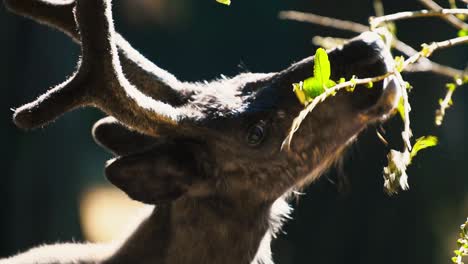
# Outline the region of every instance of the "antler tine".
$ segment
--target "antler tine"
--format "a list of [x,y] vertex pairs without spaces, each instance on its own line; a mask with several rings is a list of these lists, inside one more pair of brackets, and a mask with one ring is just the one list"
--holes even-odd
[[[183,91],[182,83],[171,74],[157,66],[143,56],[137,51],[119,34],[115,31],[115,42],[117,46],[121,63],[125,76],[145,94],[163,102],[173,105],[180,105],[185,101],[186,97]],[[73,13],[73,9],[75,5],[75,0],[64,1],[50,0],[4,0],[5,6],[11,11],[17,14],[30,18],[39,22],[58,29],[68,35],[75,41],[80,43],[81,39],[77,29]]]
[[66,34],[75,39],[78,39],[78,33],[75,24],[75,20],[71,14],[74,6],[74,0],[55,2],[48,0],[37,0],[33,1],[23,0],[4,0],[5,6],[10,10],[16,13],[36,20],[47,25],[67,30],[63,30]]
[[55,119],[62,114],[77,107],[89,105],[94,106],[115,117],[125,124],[145,134],[152,135],[158,135],[160,131],[165,129],[173,131],[178,121],[187,116],[184,112],[184,108],[175,108],[160,101],[156,101],[144,95],[132,85],[128,81],[123,75],[115,43],[114,29],[112,19],[110,0],[82,0],[76,2],[75,15],[82,41],[82,60],[76,73],[67,81],[41,96],[35,101],[17,109],[13,119],[19,127],[31,128],[43,125]]

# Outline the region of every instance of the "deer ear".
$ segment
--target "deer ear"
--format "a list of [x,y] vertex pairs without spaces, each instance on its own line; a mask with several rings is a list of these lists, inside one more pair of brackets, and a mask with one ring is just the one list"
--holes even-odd
[[93,125],[92,133],[94,140],[101,146],[116,155],[127,155],[144,150],[149,148],[157,142],[157,139],[153,137],[141,134],[126,127],[114,118],[109,116],[100,120]]
[[109,162],[106,167],[105,172],[106,176],[110,182],[122,190],[131,198],[145,203],[152,204],[174,200],[186,193],[194,181],[193,176],[198,175],[195,157],[189,147],[166,143],[145,152],[117,158]]

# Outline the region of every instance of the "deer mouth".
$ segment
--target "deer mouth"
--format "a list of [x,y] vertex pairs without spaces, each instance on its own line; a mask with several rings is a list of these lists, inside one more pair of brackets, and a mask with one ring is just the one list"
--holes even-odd
[[401,87],[396,77],[392,75],[383,80],[383,84],[380,93],[380,95],[375,102],[375,103],[363,111],[363,115],[369,119],[379,121],[384,120],[391,116],[396,108],[400,100],[401,96]]

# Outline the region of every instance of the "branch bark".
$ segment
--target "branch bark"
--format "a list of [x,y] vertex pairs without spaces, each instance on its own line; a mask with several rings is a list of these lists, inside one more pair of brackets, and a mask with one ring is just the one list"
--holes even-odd
[[[280,19],[297,21],[315,24],[326,27],[333,28],[340,30],[348,31],[357,33],[361,33],[369,30],[368,26],[356,22],[317,15],[315,14],[296,11],[283,11],[278,14]],[[464,76],[465,73],[461,70],[456,69],[445,65],[439,64],[424,57],[416,64],[409,65],[405,70],[408,72],[430,72],[450,78]],[[394,48],[409,57],[410,57],[419,52],[404,42],[395,38],[393,44]]]
[[426,10],[410,11],[400,12],[388,15],[377,17],[369,17],[369,23],[372,29],[376,28],[380,26],[384,23],[389,22],[400,20],[410,19],[424,17],[446,17],[450,15],[456,15],[460,14],[464,15],[468,15],[468,9],[442,9],[438,10]]
[[[442,17],[446,22],[459,29],[468,29],[468,24],[457,18],[456,16],[452,15],[447,15]],[[433,11],[439,11],[443,9],[443,7],[439,5],[435,2],[431,0],[419,0],[419,2],[427,8],[428,8]]]

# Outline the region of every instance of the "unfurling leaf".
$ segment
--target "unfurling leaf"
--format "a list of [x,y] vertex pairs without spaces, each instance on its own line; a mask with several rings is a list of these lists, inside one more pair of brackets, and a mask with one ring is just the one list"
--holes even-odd
[[325,90],[324,84],[321,82],[314,76],[304,80],[303,88],[305,92],[307,97],[312,98],[312,99],[318,96],[324,92]]
[[301,83],[293,83],[293,90],[295,93],[297,97],[301,104],[305,105],[307,103],[306,100],[306,96],[304,92],[302,86],[303,88],[303,82],[299,82]]
[[433,45],[429,45],[425,43],[424,43],[420,46],[422,46],[422,50],[420,52],[423,57],[427,57],[431,56],[432,52],[433,54],[434,49]]
[[439,102],[440,108],[436,110],[435,120],[435,124],[439,127],[442,123],[445,115],[446,110],[453,104],[452,97],[452,96],[459,84],[458,85],[460,79],[456,78],[455,83],[448,83],[446,84],[447,92],[444,98],[445,99],[439,99]]
[[462,29],[458,31],[458,36],[461,37],[468,36],[468,29]]
[[408,90],[410,90],[414,87],[408,82],[404,82],[405,86],[405,88]]
[[215,0],[219,3],[224,4],[229,6],[231,4],[231,0]]
[[420,150],[430,147],[436,146],[438,143],[438,138],[434,136],[424,136],[417,139],[416,142],[413,147],[410,155],[410,159],[413,159],[417,154]]
[[314,59],[314,76],[317,80],[323,84],[326,84],[330,79],[331,71],[330,62],[328,58],[328,54],[326,52],[323,48],[318,48],[316,51]]
[[456,89],[457,85],[456,83],[448,83],[447,82],[446,87],[449,91],[454,91]]
[[[323,48],[319,48],[316,52],[314,60],[313,76],[299,83],[294,83],[293,87],[297,97],[301,104],[306,105],[310,102],[316,97],[324,93],[326,89],[335,86],[337,83],[330,79],[331,71],[330,62],[328,56],[326,52]],[[335,93],[331,93],[332,97]]]
[[402,72],[404,68],[404,64],[405,60],[403,56],[397,56],[394,58],[395,64],[395,68],[398,72]]
[[437,137],[433,136],[426,136],[418,138],[412,148],[410,153],[407,148],[404,152],[391,150],[387,156],[388,161],[388,165],[384,169],[384,178],[385,180],[384,185],[385,191],[389,194],[396,194],[400,189],[405,190],[409,189],[408,181],[408,177],[406,173],[407,166],[411,164],[412,160],[420,150],[437,145]]
[[405,106],[403,98],[400,98],[400,100],[397,106],[397,110],[399,114],[403,121],[405,121]]

